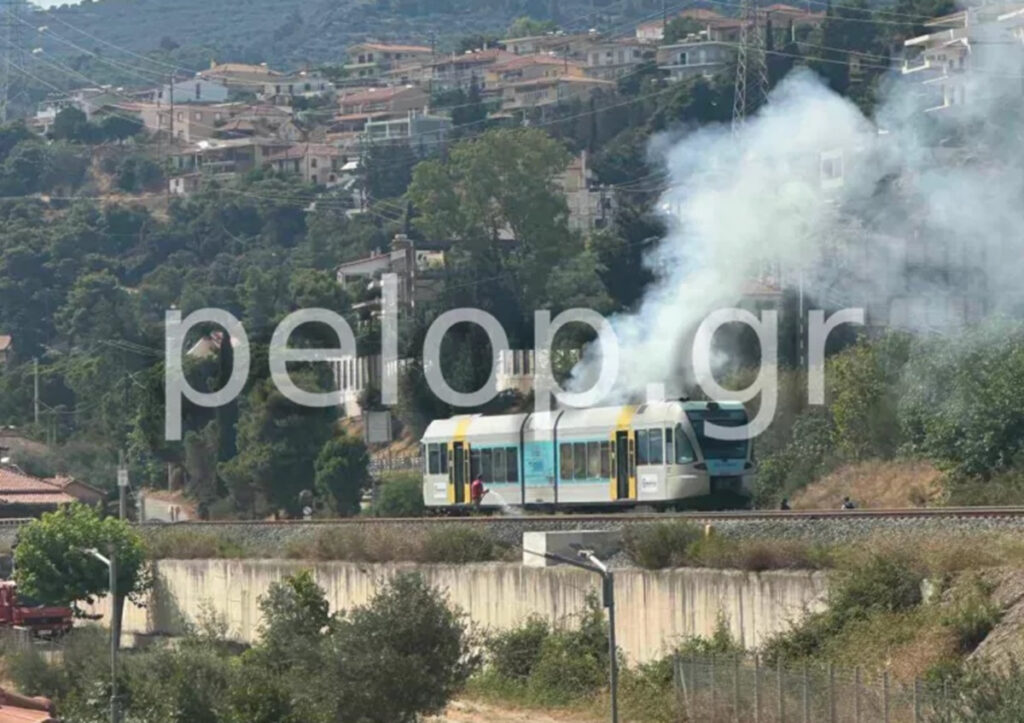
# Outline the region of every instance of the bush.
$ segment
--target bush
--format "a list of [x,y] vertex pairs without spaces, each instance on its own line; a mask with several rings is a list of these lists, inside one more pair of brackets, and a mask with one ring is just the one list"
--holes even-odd
[[543,641],[538,658],[532,668],[528,682],[529,691],[535,701],[546,704],[561,705],[587,699],[607,685],[609,668],[607,623],[595,596],[590,595],[578,628],[552,631]]
[[975,576],[968,584],[966,591],[961,591],[961,595],[952,603],[952,608],[941,617],[942,624],[951,629],[955,635],[959,653],[968,655],[981,643],[1002,617],[1003,611],[991,598],[993,587]]
[[421,476],[414,473],[408,473],[397,475],[389,480],[381,483],[377,491],[377,496],[371,510],[371,515],[377,517],[399,518],[406,517],[420,517],[424,515],[425,509]]
[[641,567],[649,569],[659,569],[683,566],[691,562],[688,553],[690,545],[702,537],[703,531],[693,523],[676,521],[656,523],[649,525],[637,525],[626,527],[623,538],[624,550],[634,563]]
[[405,530],[368,525],[348,528],[322,528],[313,538],[291,542],[286,549],[286,555],[293,559],[338,560],[369,562],[413,561],[424,563],[471,563],[501,559],[512,548],[499,542],[482,530],[456,525],[444,525],[425,530]]
[[236,541],[226,539],[216,534],[202,531],[185,529],[167,529],[153,532],[147,536],[146,542],[147,554],[150,559],[238,559],[251,556],[251,552]]
[[532,616],[521,627],[493,635],[487,641],[486,649],[489,663],[495,674],[513,681],[527,682],[541,654],[543,646],[550,633],[550,628],[545,620]]
[[500,559],[509,546],[501,545],[489,534],[479,529],[465,526],[450,526],[446,526],[430,530],[423,541],[418,558],[420,562],[435,563],[463,563],[482,562]]

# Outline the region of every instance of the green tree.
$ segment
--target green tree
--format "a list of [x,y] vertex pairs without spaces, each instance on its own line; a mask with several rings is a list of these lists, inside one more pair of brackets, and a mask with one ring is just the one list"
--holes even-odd
[[332,680],[345,694],[328,696],[327,705],[332,720],[344,720],[405,723],[417,720],[420,716],[438,713],[464,684],[478,664],[461,612],[451,608],[442,594],[425,583],[420,576],[406,574],[394,578],[364,606],[358,607],[339,619],[326,642],[326,680]]
[[26,595],[51,604],[91,603],[95,597],[109,594],[109,571],[105,565],[84,551],[95,549],[106,555],[114,554],[117,570],[117,591],[111,607],[112,615],[111,626],[115,632],[120,631],[125,598],[140,602],[152,583],[146,561],[144,544],[138,532],[125,522],[111,517],[103,518],[93,509],[77,503],[46,514],[19,530],[18,541],[14,552],[15,579],[20,590]]
[[69,106],[61,110],[56,115],[51,130],[52,137],[56,140],[63,140],[82,143],[90,143],[96,139],[96,129],[88,120],[86,114],[77,108]]
[[337,513],[343,516],[359,513],[362,494],[371,483],[368,471],[369,457],[365,444],[358,438],[348,435],[344,435],[328,441],[321,450],[315,462],[315,487],[319,494],[331,500],[333,506]]
[[517,38],[541,35],[557,30],[557,24],[551,20],[537,20],[528,16],[521,16],[514,21],[509,27],[507,31],[506,36],[510,38]]

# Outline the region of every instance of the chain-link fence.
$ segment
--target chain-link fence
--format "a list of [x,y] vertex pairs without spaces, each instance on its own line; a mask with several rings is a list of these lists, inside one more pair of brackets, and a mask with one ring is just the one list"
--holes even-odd
[[767,666],[755,656],[680,656],[675,659],[674,676],[676,693],[690,720],[712,723],[742,722],[767,723],[921,723],[936,720],[947,707],[947,691],[941,686],[927,685],[920,681],[909,683],[897,681],[889,673],[869,674],[858,669],[843,669],[830,666]]

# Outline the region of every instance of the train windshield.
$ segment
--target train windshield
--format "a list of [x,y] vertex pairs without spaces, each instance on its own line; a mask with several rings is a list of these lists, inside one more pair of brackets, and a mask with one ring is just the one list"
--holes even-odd
[[718,409],[714,410],[697,410],[687,411],[687,415],[696,435],[705,459],[746,459],[748,455],[749,440],[740,440],[736,441],[713,438],[707,435],[705,431],[705,423],[709,422],[714,425],[726,427],[735,427],[745,425],[748,420],[745,410],[739,409],[731,410]]

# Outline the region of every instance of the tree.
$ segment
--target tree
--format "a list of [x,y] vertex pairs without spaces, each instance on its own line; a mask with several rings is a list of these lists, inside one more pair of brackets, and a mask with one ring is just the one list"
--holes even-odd
[[509,27],[507,31],[506,36],[510,38],[517,38],[541,35],[557,30],[557,26],[555,22],[551,20],[540,21],[528,16],[521,16],[514,21]]
[[677,17],[668,22],[665,28],[664,35],[664,44],[670,44],[680,42],[690,35],[700,32],[703,28],[702,24],[694,18],[684,17]]
[[115,634],[115,640],[119,640],[125,598],[140,602],[152,584],[146,562],[145,548],[140,534],[124,521],[111,517],[102,518],[96,510],[80,504],[73,504],[43,515],[20,530],[14,553],[16,584],[24,594],[50,604],[92,603],[94,598],[109,593],[109,571],[105,565],[83,551],[94,548],[106,555],[113,553],[117,566],[116,596],[111,605],[111,626]]
[[56,140],[63,140],[82,143],[88,143],[95,140],[95,126],[90,124],[85,113],[77,108],[69,106],[61,110],[56,115],[51,130],[52,137]]
[[364,606],[358,607],[338,619],[326,641],[325,677],[340,689],[341,695],[332,693],[326,702],[332,720],[373,721],[403,723],[414,721],[421,716],[440,712],[477,666],[479,657],[471,652],[471,642],[460,611],[451,609],[442,593],[428,586],[418,574],[396,576]]
[[348,516],[359,512],[362,494],[369,485],[370,479],[368,471],[369,457],[365,444],[358,438],[346,435],[327,441],[315,461],[315,489],[323,496],[329,498],[338,514]]

